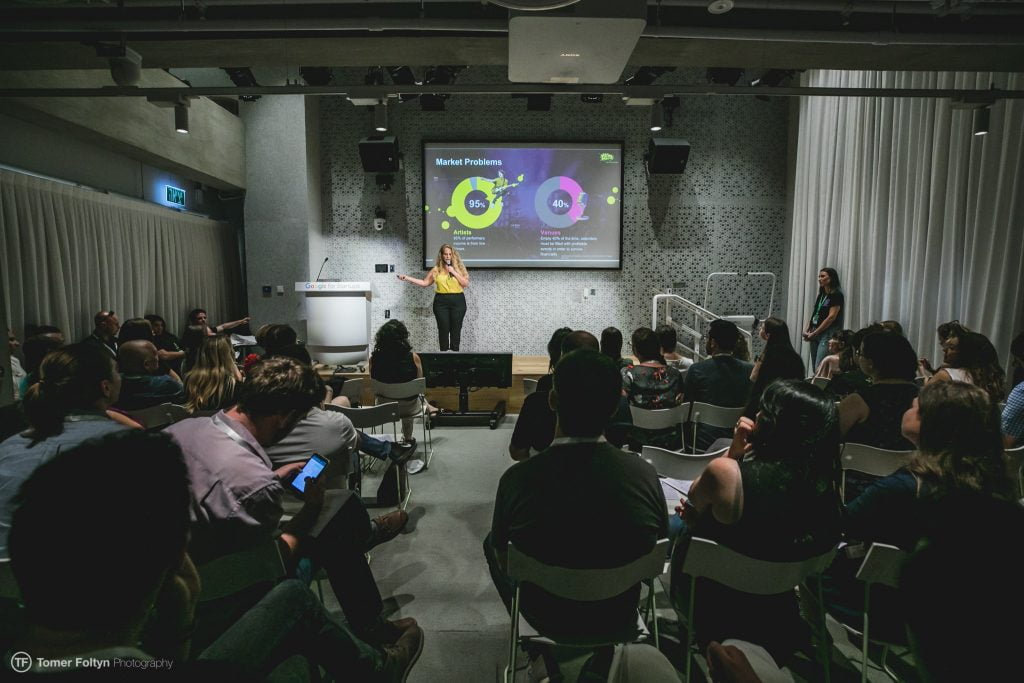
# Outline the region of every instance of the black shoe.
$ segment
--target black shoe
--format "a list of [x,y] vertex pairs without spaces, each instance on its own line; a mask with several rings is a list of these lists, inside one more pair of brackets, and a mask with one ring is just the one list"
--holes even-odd
[[392,443],[389,455],[389,459],[397,466],[404,465],[412,456],[416,451],[416,443],[413,439],[411,443]]
[[408,678],[409,673],[421,654],[424,640],[423,631],[414,623],[410,626],[406,627],[400,637],[392,644],[382,647],[385,657],[382,680],[397,683],[404,683]]

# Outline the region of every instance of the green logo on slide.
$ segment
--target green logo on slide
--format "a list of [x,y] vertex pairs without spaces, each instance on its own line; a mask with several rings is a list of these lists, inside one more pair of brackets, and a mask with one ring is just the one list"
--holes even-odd
[[605,162],[614,162],[614,155],[610,153],[600,153],[600,161]]

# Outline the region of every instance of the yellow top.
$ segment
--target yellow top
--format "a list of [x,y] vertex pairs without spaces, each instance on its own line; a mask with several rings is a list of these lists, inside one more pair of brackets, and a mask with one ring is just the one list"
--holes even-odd
[[441,294],[451,294],[462,293],[463,289],[456,278],[445,270],[438,269],[435,273],[435,279],[436,293]]

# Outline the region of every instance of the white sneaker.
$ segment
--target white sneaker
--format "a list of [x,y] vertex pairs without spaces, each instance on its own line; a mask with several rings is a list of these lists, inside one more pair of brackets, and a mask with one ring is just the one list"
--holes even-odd
[[425,467],[425,462],[422,460],[411,460],[406,463],[406,470],[409,475],[414,475],[422,471]]

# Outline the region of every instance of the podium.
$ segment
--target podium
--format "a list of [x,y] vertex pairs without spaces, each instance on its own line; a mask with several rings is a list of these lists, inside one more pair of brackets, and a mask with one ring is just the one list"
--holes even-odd
[[307,326],[306,345],[311,357],[315,360],[329,365],[351,365],[367,361],[371,336],[371,307],[372,293],[370,282],[315,281],[317,282],[295,282],[295,291],[304,293]]

